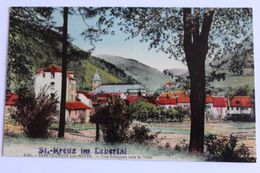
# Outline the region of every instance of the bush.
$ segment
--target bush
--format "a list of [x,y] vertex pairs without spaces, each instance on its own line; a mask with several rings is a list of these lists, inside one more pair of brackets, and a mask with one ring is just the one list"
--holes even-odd
[[132,110],[122,99],[118,98],[111,98],[109,99],[109,103],[107,106],[101,107],[97,109],[95,114],[90,117],[90,121],[92,122],[100,125],[100,128],[103,134],[104,141],[110,143],[116,143],[125,141],[127,139],[127,135],[129,127],[132,121],[132,116],[131,118]]
[[156,134],[153,135],[148,133],[152,132],[150,131],[151,130],[142,125],[140,126],[141,125],[137,125],[133,127],[133,131],[131,131],[129,137],[128,142],[132,143],[145,144],[146,144],[146,145],[151,143],[157,136]]
[[215,161],[234,162],[255,162],[256,158],[250,156],[250,152],[248,148],[243,143],[242,145],[238,147],[237,145],[238,139],[237,141],[237,136],[230,135],[229,139],[226,137],[218,137],[218,138],[214,135],[210,135],[205,138],[205,143],[208,154],[209,152],[208,160]]
[[176,117],[178,122],[183,122],[185,115],[188,115],[189,114],[189,110],[187,109],[185,109],[181,107],[177,107],[175,108],[177,112],[176,115]]
[[52,123],[53,117],[57,112],[57,104],[58,102],[56,97],[52,98],[50,95],[46,94],[47,88],[43,88],[37,96],[35,94],[32,89],[24,88],[18,90],[17,95],[18,93],[17,109],[12,116],[14,117],[16,121],[22,125],[25,135],[32,138],[44,138],[48,136],[48,129]]
[[186,141],[186,140],[183,139],[182,141],[177,143],[175,147],[175,150],[178,151],[183,152],[187,152],[189,147],[189,145]]

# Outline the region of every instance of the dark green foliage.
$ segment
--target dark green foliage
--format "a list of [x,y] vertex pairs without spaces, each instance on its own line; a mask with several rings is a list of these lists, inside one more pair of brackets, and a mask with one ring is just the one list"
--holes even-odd
[[210,135],[205,138],[205,144],[207,151],[209,155],[207,160],[214,161],[234,162],[256,162],[256,158],[251,156],[250,157],[250,152],[248,147],[245,146],[245,144],[238,146],[237,141],[238,143],[238,137],[236,136],[230,135],[230,137],[229,138],[225,137],[218,137],[214,135]]
[[183,122],[185,115],[190,115],[190,111],[187,109],[186,109],[179,107],[174,108],[176,109],[177,113],[176,114],[176,118],[178,122]]
[[52,98],[50,95],[46,94],[47,88],[42,89],[40,93],[36,96],[32,88],[22,88],[17,91],[18,96],[17,107],[17,111],[12,115],[18,123],[20,123],[23,127],[25,135],[32,138],[43,138],[48,137],[48,129],[50,126],[55,115],[57,115],[57,106],[58,102],[56,97]]
[[119,98],[111,98],[108,105],[104,107],[97,109],[95,114],[94,115],[90,117],[90,121],[92,122],[100,125],[100,128],[103,134],[104,141],[110,143],[117,143],[125,141],[127,139],[127,135],[130,124],[131,124],[132,120],[131,116],[132,112],[131,108],[122,100]]
[[[20,8],[14,7],[10,9],[10,20],[9,29],[8,44],[9,42],[8,51],[8,56],[7,89],[16,89],[14,85],[20,84],[22,82],[26,83],[26,80],[32,77],[35,64],[39,62],[44,57],[50,57],[50,54],[55,54],[55,49],[53,48],[54,51],[48,49],[53,46],[55,39],[59,39],[59,34],[54,35],[56,36],[50,37],[53,32],[49,29],[52,28],[53,24],[51,21],[52,8]],[[48,40],[48,45],[46,42],[42,42],[42,39]]]
[[150,134],[151,132],[151,130],[142,125],[142,126],[137,125],[135,126],[134,126],[132,131],[131,131],[129,135],[128,142],[133,143],[143,144],[147,145],[151,143],[157,136],[155,133],[154,135]]
[[150,103],[143,99],[139,99],[134,105],[133,110],[134,108],[133,116],[136,120],[143,121],[147,121],[149,119],[158,119],[160,114],[160,110],[153,104]]
[[252,95],[253,91],[251,89],[249,85],[244,85],[239,87],[233,88],[229,88],[229,90],[227,92],[227,96],[231,97],[234,96],[248,96]]

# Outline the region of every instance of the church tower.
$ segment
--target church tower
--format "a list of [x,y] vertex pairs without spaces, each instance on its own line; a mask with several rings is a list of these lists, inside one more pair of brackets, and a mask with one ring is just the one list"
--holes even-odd
[[96,70],[96,71],[92,80],[92,90],[94,90],[100,86],[101,86],[101,79],[97,69]]

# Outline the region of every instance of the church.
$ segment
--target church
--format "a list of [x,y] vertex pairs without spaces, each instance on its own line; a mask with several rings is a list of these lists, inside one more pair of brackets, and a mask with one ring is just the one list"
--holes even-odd
[[92,82],[92,91],[95,93],[121,93],[127,95],[146,95],[146,90],[144,86],[140,84],[103,84],[102,86],[101,78],[98,72],[98,70],[97,69],[93,77]]

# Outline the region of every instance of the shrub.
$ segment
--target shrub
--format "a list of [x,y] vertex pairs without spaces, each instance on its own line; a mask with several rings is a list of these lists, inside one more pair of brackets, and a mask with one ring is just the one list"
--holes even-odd
[[149,119],[159,119],[160,110],[159,112],[159,110],[154,104],[150,103],[143,99],[139,99],[133,106],[133,117],[137,120],[143,121],[143,122],[148,120]]
[[131,131],[129,137],[128,142],[132,143],[145,144],[146,144],[146,145],[151,143],[157,136],[156,134],[152,135],[153,134],[148,134],[151,132],[149,128],[147,128],[143,125],[139,126],[141,125],[137,125],[133,127],[133,131]]
[[170,121],[173,121],[174,118],[176,118],[177,110],[174,108],[170,108],[166,110],[166,118],[170,119]]
[[177,151],[183,152],[187,152],[189,147],[189,145],[186,141],[186,140],[183,139],[182,141],[176,144],[175,149]]
[[128,129],[132,121],[132,116],[131,118],[132,110],[122,99],[112,97],[114,98],[109,99],[109,104],[106,106],[98,108],[93,116],[90,117],[90,121],[96,123],[100,125],[100,128],[103,134],[104,141],[110,143],[116,143],[125,141],[127,138]]
[[181,107],[177,107],[175,108],[177,112],[176,115],[176,117],[178,122],[183,122],[185,115],[188,115],[189,114],[189,110],[187,109],[185,109]]
[[239,146],[237,146],[237,136],[230,135],[230,137],[229,138],[225,137],[218,137],[218,138],[214,135],[210,135],[205,138],[205,143],[208,154],[209,152],[208,160],[215,161],[234,162],[255,162],[256,158],[250,156],[250,152],[248,148],[243,144]]
[[47,88],[43,88],[37,96],[35,94],[32,89],[27,88],[23,88],[18,90],[17,95],[18,93],[17,109],[12,116],[14,117],[16,121],[22,125],[23,129],[24,132],[26,136],[34,138],[44,138],[48,136],[48,129],[51,124],[53,117],[57,112],[57,104],[58,102],[56,97],[52,98],[50,95],[46,94]]

